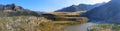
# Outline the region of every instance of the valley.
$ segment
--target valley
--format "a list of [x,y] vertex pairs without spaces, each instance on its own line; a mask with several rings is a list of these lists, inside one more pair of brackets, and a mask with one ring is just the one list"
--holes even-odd
[[[120,31],[120,6],[119,8],[120,3],[119,0],[112,0],[107,3],[103,2],[104,3],[99,3],[92,5],[87,4],[83,4],[73,5],[59,9],[58,9],[53,12],[41,12],[28,9],[26,9],[24,8],[13,3],[14,4],[8,4],[4,5],[0,4],[0,31]],[[49,10],[49,9],[53,9],[52,8],[50,8],[46,10],[50,11]],[[40,8],[43,9],[45,8]],[[46,7],[48,7],[47,5]]]
[[81,17],[80,14],[85,13],[85,11],[73,12],[57,12],[43,13],[38,13],[34,11],[28,10],[14,4],[10,4],[6,5],[2,5],[5,7],[1,7],[0,14],[0,31],[68,31],[64,29],[63,30],[64,26],[76,25],[79,24],[87,23],[88,19],[87,17]]

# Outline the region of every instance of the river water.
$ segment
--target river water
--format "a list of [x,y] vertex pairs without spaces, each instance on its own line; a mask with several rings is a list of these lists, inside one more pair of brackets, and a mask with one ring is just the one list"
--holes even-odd
[[88,31],[87,28],[88,27],[93,25],[95,23],[86,23],[84,24],[75,25],[69,26],[65,26],[64,29],[70,31]]

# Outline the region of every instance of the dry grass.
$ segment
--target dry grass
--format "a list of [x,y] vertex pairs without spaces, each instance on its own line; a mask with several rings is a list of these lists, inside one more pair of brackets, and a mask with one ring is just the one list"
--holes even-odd
[[61,29],[60,26],[61,25],[56,25],[53,23],[51,22],[53,21],[48,20],[43,17],[39,17],[29,16],[16,16],[12,17],[0,17],[0,31],[65,31]]
[[98,24],[94,25],[90,27],[88,27],[89,31],[120,31],[120,25],[110,24]]

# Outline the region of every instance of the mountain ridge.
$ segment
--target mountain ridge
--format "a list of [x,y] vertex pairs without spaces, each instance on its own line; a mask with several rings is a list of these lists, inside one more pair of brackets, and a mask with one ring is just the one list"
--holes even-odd
[[75,12],[80,10],[82,9],[80,9],[75,5],[71,5],[73,6],[68,7],[55,11],[56,12]]
[[90,11],[86,12],[86,16],[92,21],[105,21],[115,23],[120,23],[119,19],[120,21],[120,6],[119,8],[120,2],[117,0],[112,0],[106,4],[99,7],[97,7],[93,9]]
[[[105,4],[105,2],[102,3],[98,3],[94,5],[88,5],[88,4],[79,4],[79,5],[74,5],[74,6],[73,5],[68,7],[67,7],[57,10],[55,12],[76,12],[76,11],[88,11],[96,7],[100,6]],[[73,7],[72,7],[73,6]]]

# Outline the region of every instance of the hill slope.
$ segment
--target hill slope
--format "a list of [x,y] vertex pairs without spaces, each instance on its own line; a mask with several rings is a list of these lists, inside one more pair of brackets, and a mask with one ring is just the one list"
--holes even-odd
[[90,11],[87,12],[86,15],[89,19],[93,21],[95,20],[99,21],[97,20],[103,21],[107,21],[116,23],[120,23],[119,19],[120,21],[120,6],[119,8],[120,4],[119,0],[113,0],[108,3],[99,7],[95,8]]
[[26,9],[25,9],[20,6],[18,6],[14,4],[9,4],[7,5],[0,5],[0,16],[15,16],[26,15],[39,16],[39,14],[33,11]]

